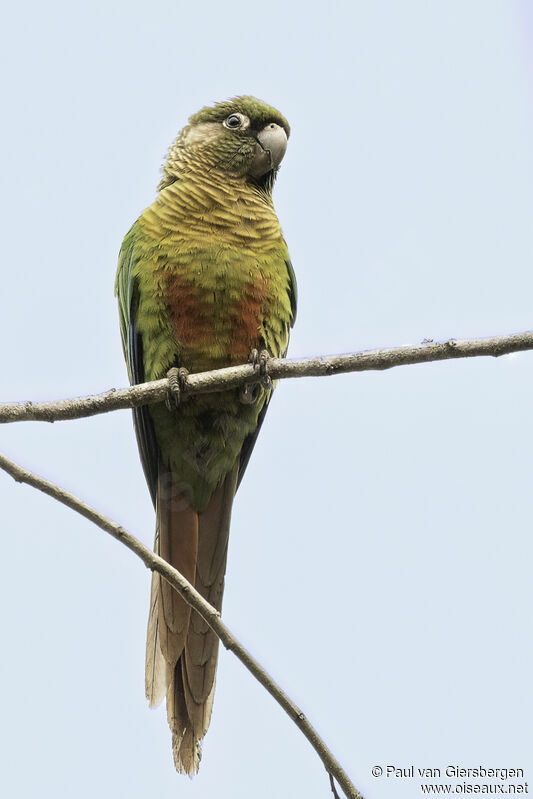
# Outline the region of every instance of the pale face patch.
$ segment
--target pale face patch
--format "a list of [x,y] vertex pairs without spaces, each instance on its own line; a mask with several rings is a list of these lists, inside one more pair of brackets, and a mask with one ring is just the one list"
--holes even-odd
[[186,128],[183,135],[183,142],[186,147],[195,147],[209,144],[218,140],[221,132],[221,125],[217,122],[206,122]]

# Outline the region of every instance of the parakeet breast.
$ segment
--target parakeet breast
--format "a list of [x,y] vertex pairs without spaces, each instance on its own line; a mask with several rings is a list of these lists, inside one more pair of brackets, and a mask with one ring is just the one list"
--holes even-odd
[[[177,358],[182,366],[196,372],[247,361],[251,348],[266,349],[276,358],[286,349],[290,319],[290,307],[286,261],[288,257],[278,220],[268,199],[249,187],[233,187],[232,201],[228,203],[228,185],[211,182],[207,188],[200,182],[189,179],[187,187],[180,181],[167,187],[139,220],[144,246],[152,253],[139,264],[141,298],[139,326],[154,329],[158,324],[171,332],[176,348],[176,357],[162,364],[160,354],[145,353],[145,371],[156,370],[151,379],[162,376]],[[143,275],[150,295],[147,303],[143,295]],[[154,298],[154,283],[159,290]]]
[[189,265],[181,264],[167,273],[167,301],[173,324],[173,331],[180,346],[181,361],[199,370],[213,368],[223,362],[227,364],[245,362],[252,348],[267,348],[267,343],[279,351],[281,342],[277,341],[271,329],[276,320],[279,275],[266,258],[255,257],[230,247],[224,247],[215,252],[200,248],[191,255]]

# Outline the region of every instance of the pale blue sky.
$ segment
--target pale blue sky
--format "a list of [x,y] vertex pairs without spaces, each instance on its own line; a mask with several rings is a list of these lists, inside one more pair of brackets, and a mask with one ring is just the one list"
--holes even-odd
[[[298,276],[300,304],[291,357],[517,331],[533,327],[533,14],[527,0],[389,0],[297,3],[65,2],[10,4],[2,23],[1,213],[4,247],[2,278],[2,400],[59,398],[126,384],[113,288],[118,249],[128,226],[153,199],[165,150],[189,115],[208,102],[241,93],[256,94],[285,113],[293,130],[274,198]],[[533,783],[531,671],[532,451],[533,354],[280,383],[235,506],[224,605],[224,619],[302,707],[368,799],[412,799],[420,794],[417,781],[372,778],[373,765],[523,767]],[[199,777],[191,781],[174,773],[164,709],[149,711],[142,687],[149,574],[131,554],[72,512],[0,474],[0,502],[3,534],[0,759],[0,794],[11,797],[229,798],[328,797],[329,787],[320,762],[289,720],[230,654],[221,653],[214,710]],[[154,515],[138,459],[129,412],[75,422],[3,426],[0,450],[85,498],[151,545]]]

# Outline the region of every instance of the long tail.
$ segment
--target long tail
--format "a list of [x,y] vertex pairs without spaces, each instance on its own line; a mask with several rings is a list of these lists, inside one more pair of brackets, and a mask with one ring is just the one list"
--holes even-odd
[[[201,756],[201,741],[209,726],[214,695],[218,648],[218,638],[207,625],[158,574],[153,572],[147,636],[145,682],[146,694],[151,706],[159,705],[166,693],[167,715],[172,735],[172,744],[175,766],[180,773],[197,774]],[[237,483],[238,463],[213,494],[205,511],[198,513],[191,507],[176,477],[160,469],[158,480],[156,516],[157,520],[155,549],[166,560],[179,570],[214,607],[221,609],[224,584],[231,509]]]

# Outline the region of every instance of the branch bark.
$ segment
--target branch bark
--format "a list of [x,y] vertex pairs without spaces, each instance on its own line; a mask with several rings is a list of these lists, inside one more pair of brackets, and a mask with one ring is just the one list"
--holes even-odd
[[[268,372],[272,380],[316,376],[323,376],[371,370],[385,370],[399,366],[461,358],[487,356],[498,357],[506,354],[533,349],[533,331],[514,334],[487,338],[458,340],[452,339],[440,343],[427,340],[418,345],[358,352],[350,354],[313,357],[300,360],[272,359],[268,362]],[[86,417],[121,409],[130,408],[162,401],[166,398],[169,385],[168,378],[121,389],[111,389],[103,393],[87,397],[40,403],[29,402],[0,404],[0,423],[23,421],[44,421],[51,422]],[[259,373],[251,363],[197,374],[190,374],[183,382],[184,395],[222,391],[257,381]]]
[[333,777],[337,780],[348,799],[363,799],[362,795],[352,783],[346,773],[303,713],[235,637],[221,620],[219,612],[207,602],[179,572],[159,556],[147,548],[137,539],[117,523],[102,514],[71,493],[35,474],[26,470],[0,453],[0,468],[9,474],[15,481],[27,484],[50,496],[83,516],[119,541],[138,556],[150,570],[158,572],[206,622],[219,638],[226,649],[232,652],[280,705],[308,740],[322,761],[330,778],[330,784],[334,790]]

